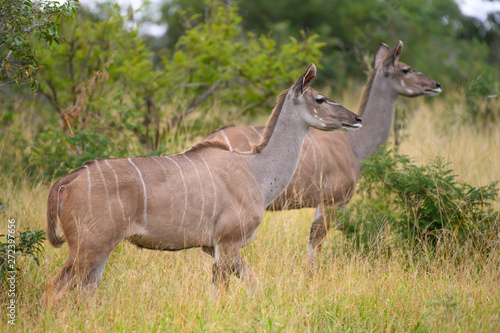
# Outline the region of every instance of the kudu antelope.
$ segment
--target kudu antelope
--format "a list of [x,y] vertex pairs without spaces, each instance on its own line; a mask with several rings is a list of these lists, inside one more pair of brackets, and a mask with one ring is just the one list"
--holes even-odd
[[[273,210],[311,207],[316,209],[310,232],[308,253],[309,263],[313,265],[334,215],[334,210],[324,208],[343,207],[350,201],[362,170],[360,162],[388,140],[394,114],[394,109],[398,96],[415,97],[425,95],[432,96],[441,92],[441,85],[432,79],[413,69],[408,65],[398,61],[404,44],[400,41],[392,51],[386,44],[380,44],[374,56],[374,67],[364,88],[358,114],[363,117],[363,128],[355,133],[329,133],[311,129],[305,138],[299,164],[296,172],[286,190],[267,208]],[[230,148],[245,151],[249,150],[262,139],[263,127],[240,127],[228,126],[211,133],[204,140],[219,139],[227,143]]]
[[80,284],[84,295],[93,291],[99,285],[108,256],[115,246],[124,239],[142,248],[173,251],[195,247],[200,247],[214,257],[213,276],[214,291],[226,290],[231,272],[242,278],[252,287],[255,281],[254,274],[240,255],[241,248],[248,244],[254,239],[265,209],[285,188],[295,172],[303,140],[310,126],[326,131],[339,130],[350,131],[361,127],[361,118],[310,87],[316,73],[316,67],[312,64],[293,86],[280,95],[263,133],[263,141],[248,153],[232,152],[224,142],[200,142],[184,153],[173,156],[103,159],[92,161],[58,180],[49,191],[47,214],[47,235],[51,244],[58,248],[66,239],[69,247],[69,256],[58,274],[47,284],[44,303],[57,301],[69,290]]

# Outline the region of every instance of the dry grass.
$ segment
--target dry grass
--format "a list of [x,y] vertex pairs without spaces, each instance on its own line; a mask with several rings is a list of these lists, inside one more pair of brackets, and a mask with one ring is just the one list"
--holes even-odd
[[[403,250],[396,251],[389,259],[379,253],[356,251],[339,233],[333,232],[329,234],[316,271],[310,273],[305,266],[309,225],[315,211],[305,209],[293,211],[266,213],[255,241],[243,250],[243,255],[259,276],[259,286],[252,296],[248,295],[242,282],[233,277],[227,296],[216,301],[211,298],[211,258],[197,249],[171,253],[142,250],[124,242],[113,251],[104,272],[103,282],[95,297],[81,304],[74,304],[72,293],[58,308],[42,311],[39,301],[46,281],[57,273],[67,255],[67,245],[57,250],[46,244],[46,254],[39,267],[26,258],[21,259],[22,272],[18,279],[19,303],[16,326],[12,329],[5,320],[6,302],[0,307],[0,331],[175,331],[267,331],[344,331],[489,332],[500,331],[500,272],[498,268],[498,254],[493,254],[494,259],[479,263],[473,253],[458,264],[452,258],[449,248],[440,250],[433,256],[422,255],[422,259],[409,261]],[[407,130],[408,136],[401,147],[400,152],[413,156],[419,164],[439,157],[450,162],[460,179],[478,185],[484,185],[500,178],[500,132],[493,126],[487,130],[478,130],[474,127],[448,120],[449,112],[463,112],[459,104],[450,106],[448,98],[435,97],[432,104],[424,103],[423,99],[410,101],[408,107],[416,111]],[[0,196],[9,209],[8,215],[17,219],[18,228],[45,228],[45,202],[49,186],[42,184],[34,186],[21,178],[15,183],[1,183]],[[356,111],[357,93],[334,97]]]

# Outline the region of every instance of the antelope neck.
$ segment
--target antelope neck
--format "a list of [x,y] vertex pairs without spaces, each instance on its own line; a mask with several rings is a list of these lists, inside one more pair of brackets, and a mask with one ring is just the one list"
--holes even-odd
[[308,127],[300,117],[298,111],[292,106],[293,104],[290,100],[286,100],[283,106],[282,110],[276,110],[271,117],[276,116],[278,117],[276,124],[267,144],[257,153],[249,155],[243,155],[246,159],[250,171],[254,176],[262,192],[266,207],[285,189],[292,177],[297,167],[301,151],[302,143],[308,131]]
[[363,96],[360,104],[361,108],[358,113],[363,116],[363,127],[355,132],[347,135],[349,141],[358,162],[362,161],[367,157],[382,144],[386,143],[389,136],[394,115],[394,109],[398,97],[397,92],[392,89],[390,79],[383,74],[381,69],[377,68],[364,88],[367,90]]

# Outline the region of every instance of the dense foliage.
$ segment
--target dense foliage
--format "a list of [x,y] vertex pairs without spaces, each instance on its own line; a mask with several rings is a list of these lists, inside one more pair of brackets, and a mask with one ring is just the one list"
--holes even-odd
[[39,67],[38,57],[32,43],[34,37],[50,45],[61,42],[63,38],[61,34],[61,24],[57,21],[62,18],[69,19],[76,19],[76,7],[68,1],[61,5],[58,1],[0,0],[0,88],[10,85],[25,83],[31,84],[35,88],[39,88],[39,83],[34,76]]
[[496,181],[486,186],[476,187],[460,181],[447,164],[437,160],[423,166],[416,165],[409,156],[398,154],[394,148],[390,149],[387,144],[362,163],[364,167],[363,175],[358,184],[359,199],[350,205],[347,213],[343,215],[341,228],[361,244],[371,244],[385,232],[393,233],[404,240],[418,243],[435,244],[445,233],[457,239],[466,239],[477,238],[476,246],[488,248],[488,239],[496,234],[500,219],[500,214],[490,208],[498,199],[499,192]]
[[[491,14],[487,22],[464,16],[460,11],[456,2],[452,0],[429,1],[423,0],[392,0],[388,1],[368,0],[353,1],[341,0],[300,1],[294,0],[269,1],[265,0],[245,1],[234,1],[239,4],[243,27],[247,30],[265,34],[270,33],[279,43],[287,40],[290,35],[298,35],[299,31],[312,31],[320,35],[320,40],[326,43],[322,63],[331,82],[335,84],[345,84],[347,78],[364,78],[365,64],[371,59],[368,55],[374,51],[380,42],[392,44],[399,40],[405,41],[405,59],[417,69],[432,75],[445,83],[458,82],[470,77],[472,73],[493,71],[498,79],[498,48],[500,37],[499,30],[500,16]],[[167,22],[169,27],[165,39],[172,48],[183,33],[184,17],[190,13],[203,13],[207,0],[170,0],[163,2],[163,16],[160,22]]]
[[19,257],[26,256],[32,258],[37,265],[39,265],[38,257],[42,255],[43,248],[43,244],[45,240],[45,232],[42,230],[30,230],[29,228],[16,234],[17,241],[15,243],[15,254],[11,255],[14,258],[15,264],[8,263],[11,261],[9,254],[9,246],[11,244],[5,235],[0,234],[0,238],[6,238],[5,240],[0,240],[0,282],[5,283],[8,277],[20,271]]

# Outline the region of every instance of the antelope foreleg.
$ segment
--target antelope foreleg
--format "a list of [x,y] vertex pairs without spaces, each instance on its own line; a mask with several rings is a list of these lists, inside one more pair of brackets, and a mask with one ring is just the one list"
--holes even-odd
[[229,244],[219,244],[214,250],[213,254],[215,263],[214,263],[212,271],[213,277],[213,294],[215,299],[219,293],[226,293],[229,285],[230,274],[234,274],[246,282],[248,287],[253,289],[255,285],[255,274],[246,262],[241,257],[240,253],[241,249],[240,245],[228,243]]
[[309,239],[308,255],[309,265],[312,269],[316,264],[317,257],[322,248],[322,244],[332,224],[332,221],[337,218],[337,210],[332,206],[325,208],[323,204],[319,204],[317,208],[311,227]]
[[237,277],[241,279],[246,285],[248,294],[251,295],[253,294],[258,283],[258,280],[256,275],[252,269],[248,264],[243,258],[241,258],[238,264],[234,269],[233,271]]
[[311,227],[309,238],[308,255],[308,263],[311,269],[316,265],[317,256],[321,249],[323,240],[326,236],[327,232],[327,222],[325,218],[325,210],[323,205],[319,204],[315,213]]

